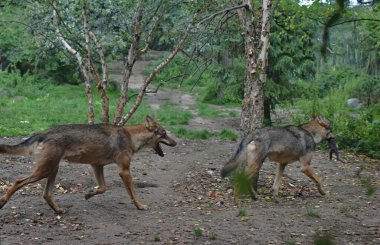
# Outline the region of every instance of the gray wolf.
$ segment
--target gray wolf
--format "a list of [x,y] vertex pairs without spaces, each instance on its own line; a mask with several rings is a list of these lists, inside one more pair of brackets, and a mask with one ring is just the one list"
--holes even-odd
[[[267,127],[255,130],[244,138],[241,142],[235,154],[224,166],[221,171],[221,176],[224,178],[239,166],[247,161],[247,175],[252,186],[249,191],[254,200],[256,197],[258,175],[263,163],[266,158],[277,163],[277,170],[272,189],[274,196],[278,196],[278,192],[285,167],[290,163],[297,161],[301,162],[301,171],[311,179],[316,185],[320,194],[325,195],[325,192],[322,187],[320,179],[316,176],[311,166],[312,153],[315,149],[317,144],[324,140],[329,140],[330,144],[336,144],[334,138],[330,122],[322,116],[310,116],[311,121],[307,123],[297,126],[273,127]],[[238,197],[239,193],[235,191],[235,204],[238,204]],[[334,151],[338,149],[336,145]]]
[[52,190],[58,170],[60,161],[63,159],[73,163],[78,163],[91,164],[99,187],[91,191],[85,195],[86,199],[105,192],[105,185],[103,167],[108,164],[116,162],[120,170],[119,174],[131,198],[133,203],[137,208],[142,210],[147,209],[148,206],[142,203],[137,199],[132,182],[132,178],[130,170],[130,165],[133,155],[144,147],[152,147],[159,156],[164,156],[160,143],[173,147],[177,144],[172,138],[168,136],[164,128],[157,123],[152,117],[147,116],[145,124],[130,126],[116,126],[103,124],[91,125],[63,125],[54,127],[44,132],[36,134],[16,145],[6,145],[0,144],[0,154],[23,155],[29,155],[34,156],[36,163],[36,168],[32,174],[22,179],[16,180],[14,184],[7,190],[0,200],[0,208],[2,208],[16,191],[26,185],[40,180],[45,178],[47,179],[46,186],[43,193],[43,197],[51,208],[57,213],[62,213],[63,209],[59,207],[53,199]]

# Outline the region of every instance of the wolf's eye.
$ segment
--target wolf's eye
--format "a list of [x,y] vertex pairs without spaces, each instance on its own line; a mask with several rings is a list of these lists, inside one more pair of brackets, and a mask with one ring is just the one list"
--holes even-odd
[[166,135],[166,132],[165,131],[155,130],[154,134],[155,132],[155,135],[162,136]]

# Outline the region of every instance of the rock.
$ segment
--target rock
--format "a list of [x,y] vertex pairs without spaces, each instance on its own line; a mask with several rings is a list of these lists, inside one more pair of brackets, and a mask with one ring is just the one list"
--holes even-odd
[[356,109],[360,109],[362,104],[358,98],[351,98],[347,100],[347,104],[348,106],[353,108]]

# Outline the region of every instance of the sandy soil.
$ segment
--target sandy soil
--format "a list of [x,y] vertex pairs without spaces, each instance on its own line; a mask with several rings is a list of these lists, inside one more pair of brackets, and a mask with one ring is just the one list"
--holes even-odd
[[[0,245],[13,244],[311,244],[318,238],[329,238],[337,244],[380,244],[380,219],[379,212],[380,166],[379,162],[345,153],[348,163],[344,164],[328,161],[328,153],[324,151],[317,151],[313,159],[313,165],[316,172],[322,179],[323,186],[329,194],[323,197],[318,193],[313,183],[300,172],[299,163],[290,164],[285,171],[288,177],[284,177],[279,199],[273,200],[270,193],[275,165],[269,162],[264,164],[259,181],[259,197],[258,201],[243,200],[240,208],[233,206],[232,182],[228,179],[222,180],[219,176],[220,169],[235,150],[238,143],[213,139],[190,141],[177,138],[178,144],[175,148],[165,147],[166,156],[162,158],[148,150],[136,154],[131,167],[138,198],[150,207],[147,211],[137,210],[131,202],[119,176],[117,166],[112,164],[105,168],[107,191],[103,194],[86,201],[83,196],[96,185],[90,166],[62,163],[56,182],[55,196],[58,204],[67,211],[60,215],[55,214],[41,197],[44,186],[43,181],[28,186],[18,191],[0,212]],[[0,155],[0,195],[18,178],[25,177],[35,167],[31,158]],[[203,119],[196,115],[188,127],[199,130],[204,128],[218,130],[225,128],[238,131],[239,117],[225,117],[214,120]],[[194,110],[192,106],[193,98],[178,91],[162,91],[147,97],[153,108],[158,108],[161,100],[171,100],[183,107],[187,105],[189,110]],[[21,141],[20,137],[14,138],[0,138],[0,144],[8,143],[13,144]],[[365,193],[375,191],[370,197]]]

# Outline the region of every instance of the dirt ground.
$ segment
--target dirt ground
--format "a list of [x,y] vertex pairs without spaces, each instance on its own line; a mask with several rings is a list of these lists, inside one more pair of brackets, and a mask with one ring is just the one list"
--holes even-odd
[[[103,194],[88,200],[84,198],[85,194],[96,185],[90,166],[62,162],[56,181],[55,196],[57,203],[67,212],[59,215],[55,214],[45,202],[41,195],[44,187],[43,181],[28,186],[18,191],[0,211],[0,245],[15,244],[311,244],[315,241],[333,241],[337,244],[380,244],[380,194],[380,162],[344,153],[348,163],[344,164],[328,160],[328,151],[316,151],[312,164],[318,176],[322,178],[324,189],[329,193],[325,196],[320,196],[310,179],[301,173],[298,162],[286,168],[280,192],[280,197],[274,200],[270,193],[275,166],[273,163],[265,163],[260,174],[259,187],[259,199],[255,201],[244,199],[240,208],[233,206],[233,184],[228,178],[223,180],[219,177],[220,169],[236,149],[238,142],[224,141],[215,139],[203,140],[192,140],[176,139],[178,144],[175,148],[165,147],[166,156],[161,158],[150,150],[145,150],[135,155],[132,164],[132,172],[137,194],[141,201],[150,206],[146,211],[137,210],[132,203],[119,175],[117,166],[113,163],[105,168],[107,191]],[[0,195],[18,178],[25,177],[35,167],[31,158],[0,155]],[[188,127],[194,129],[218,130],[225,128],[238,131],[239,117],[226,117],[215,119],[201,119],[194,110],[195,117]],[[153,108],[158,108],[162,99],[170,99],[181,106],[193,110],[194,99],[178,91],[163,91],[146,97]],[[14,144],[21,141],[21,137],[0,138],[0,144]]]

